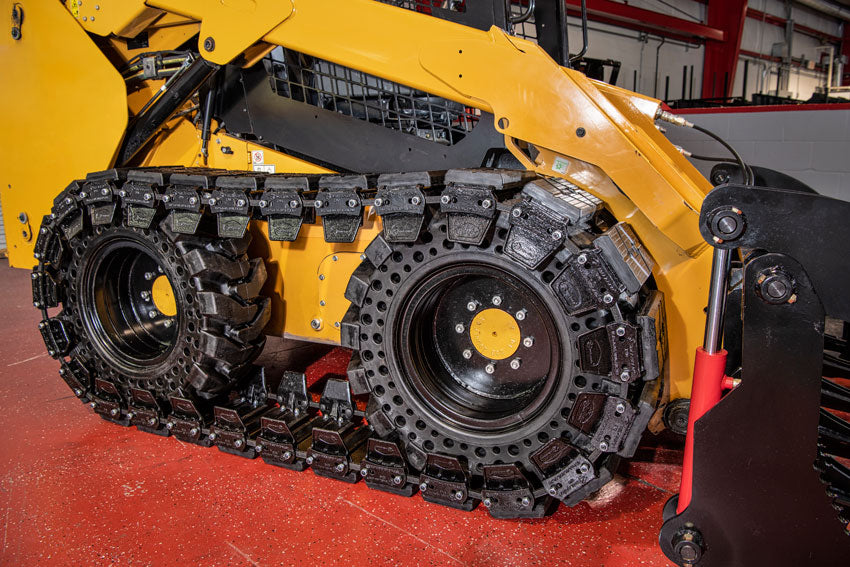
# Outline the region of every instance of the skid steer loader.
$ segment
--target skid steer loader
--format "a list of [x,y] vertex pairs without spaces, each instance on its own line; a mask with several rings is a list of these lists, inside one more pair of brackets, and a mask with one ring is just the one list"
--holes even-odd
[[[106,421],[280,466],[352,482],[465,510],[484,504],[496,518],[532,518],[583,500],[610,480],[619,460],[633,456],[644,430],[688,432],[683,492],[666,509],[660,546],[679,565],[846,564],[850,540],[841,531],[848,521],[847,389],[822,377],[825,313],[836,318],[827,345],[832,376],[846,375],[848,348],[841,321],[850,320],[842,288],[850,256],[834,253],[849,208],[736,159],[718,167],[716,190],[655,125],[695,127],[651,99],[582,75],[566,44],[566,5],[555,0],[237,0],[211,3],[200,0],[2,0],[0,10],[11,16],[9,33],[0,34],[3,114],[0,173],[12,264],[32,270],[33,297],[46,347],[73,393]],[[347,374],[308,384],[303,370],[335,344],[351,351]],[[284,337],[294,352],[283,369],[256,362],[267,336]]]

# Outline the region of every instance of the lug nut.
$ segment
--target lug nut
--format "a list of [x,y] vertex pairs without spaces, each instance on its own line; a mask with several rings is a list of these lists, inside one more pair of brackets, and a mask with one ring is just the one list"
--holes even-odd
[[140,293],[140,297],[144,300],[147,301],[150,299],[151,295],[152,294],[148,291],[143,291]]
[[523,344],[526,348],[530,348],[533,346],[534,342],[534,338],[532,337],[525,337],[523,340]]
[[520,321],[524,320],[527,312],[526,309],[522,309],[515,313],[515,318]]
[[147,280],[149,281],[153,279],[155,275],[153,272],[145,272],[144,275],[145,280]]
[[492,301],[493,305],[499,306],[502,302],[502,298],[500,296],[496,295],[495,297],[494,295],[491,301]]
[[455,329],[456,333],[460,334],[464,332],[464,325],[460,323],[459,323],[455,325]]
[[510,367],[512,370],[516,370],[520,368],[521,364],[521,359],[517,358],[515,358],[510,361]]
[[477,309],[478,303],[477,301],[472,300],[467,303],[467,309],[470,311],[474,311]]
[[517,218],[521,216],[522,214],[522,210],[520,207],[516,207],[511,211],[512,216]]
[[289,206],[289,208],[293,209],[297,208],[299,203],[298,202],[297,200],[290,200],[288,204]]
[[492,374],[495,372],[495,368],[494,364],[490,363],[488,363],[485,367],[485,372],[488,374]]
[[470,349],[466,349],[462,352],[462,356],[467,360],[471,358],[473,354],[471,350]]
[[563,236],[562,232],[558,230],[554,230],[550,235],[553,240],[560,240]]
[[173,320],[169,319],[163,322],[163,324],[166,328],[170,328],[173,324],[174,323]]
[[158,316],[158,312],[155,310],[151,310],[148,315],[150,319],[153,319],[157,317]]

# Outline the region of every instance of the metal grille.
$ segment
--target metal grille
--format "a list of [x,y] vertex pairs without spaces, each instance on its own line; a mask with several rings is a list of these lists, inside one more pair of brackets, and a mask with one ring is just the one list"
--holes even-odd
[[[321,59],[305,55],[279,46],[265,58],[264,63],[270,78],[273,91],[280,96],[342,114],[449,146],[458,143],[474,128],[480,118],[480,111],[412,88]],[[405,0],[417,3],[421,0]]]
[[[537,28],[533,11],[527,20],[513,25],[513,34],[524,39],[537,43],[538,37]],[[526,13],[529,7],[529,0],[511,0],[510,7],[510,16],[515,19],[520,16]]]
[[432,8],[440,8],[462,13],[466,13],[466,0],[377,0],[380,2],[402,8],[427,14],[431,14]]

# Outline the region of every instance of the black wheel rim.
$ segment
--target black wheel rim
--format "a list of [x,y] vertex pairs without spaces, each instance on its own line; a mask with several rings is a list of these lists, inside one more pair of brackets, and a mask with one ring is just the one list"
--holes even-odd
[[83,325],[95,348],[105,361],[120,371],[132,375],[149,376],[151,368],[166,360],[174,347],[178,333],[180,312],[171,317],[163,314],[157,309],[152,297],[152,286],[156,279],[167,274],[158,252],[145,241],[124,234],[102,241],[87,253],[88,257],[80,273],[80,307]]
[[[403,301],[402,316],[393,334],[400,364],[403,369],[402,377],[429,411],[463,429],[498,433],[528,421],[545,406],[557,384],[560,371],[561,347],[553,317],[540,296],[522,280],[504,269],[486,264],[449,265],[430,273],[413,286]],[[497,309],[510,314],[516,320],[520,338],[517,349],[504,358],[494,359],[479,351],[472,342],[469,329],[477,314],[486,309]],[[510,366],[515,360],[519,361],[518,367]]]

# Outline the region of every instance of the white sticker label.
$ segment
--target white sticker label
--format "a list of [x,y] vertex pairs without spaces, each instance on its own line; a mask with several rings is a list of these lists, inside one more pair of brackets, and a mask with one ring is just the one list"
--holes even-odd
[[569,161],[561,157],[556,157],[553,163],[552,168],[553,171],[560,174],[565,174],[567,170],[569,165]]
[[258,172],[271,173],[275,173],[275,164],[253,164],[253,171]]
[[251,150],[251,159],[253,164],[264,164],[264,150]]

